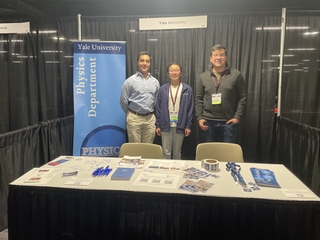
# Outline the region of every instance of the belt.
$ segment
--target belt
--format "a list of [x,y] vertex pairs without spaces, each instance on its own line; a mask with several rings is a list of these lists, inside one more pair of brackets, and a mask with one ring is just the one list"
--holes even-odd
[[143,116],[148,116],[152,114],[153,114],[153,112],[145,113],[139,113],[134,111],[130,109],[128,109],[130,112],[136,115]]

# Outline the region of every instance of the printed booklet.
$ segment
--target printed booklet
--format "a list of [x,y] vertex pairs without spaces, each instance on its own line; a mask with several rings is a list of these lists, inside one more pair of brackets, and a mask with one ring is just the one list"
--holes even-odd
[[135,168],[117,168],[116,170],[111,177],[111,180],[130,180],[130,179],[135,171]]
[[280,188],[280,186],[277,181],[275,175],[271,170],[265,169],[254,168],[250,168],[250,170],[255,181],[258,186],[263,186]]

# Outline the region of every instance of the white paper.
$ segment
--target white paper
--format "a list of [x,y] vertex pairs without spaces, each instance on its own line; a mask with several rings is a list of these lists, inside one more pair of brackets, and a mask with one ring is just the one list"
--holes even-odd
[[162,174],[146,172],[142,172],[136,179],[133,184],[133,185],[142,186],[149,186],[167,188],[177,188],[178,183],[180,178],[180,175],[174,175]]
[[90,184],[90,182],[94,179],[92,178],[72,178],[70,179],[64,184],[69,185],[82,186],[86,186]]
[[152,160],[148,165],[147,169],[151,169],[168,170],[181,170],[185,168],[185,163],[181,161],[177,162],[175,162],[164,160]]
[[282,190],[287,197],[292,198],[317,198],[313,193],[307,190],[301,189],[282,189]]

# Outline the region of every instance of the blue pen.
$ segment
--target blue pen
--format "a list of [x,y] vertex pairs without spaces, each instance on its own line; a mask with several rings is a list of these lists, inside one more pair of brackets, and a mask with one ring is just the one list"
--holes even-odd
[[104,168],[101,167],[97,168],[97,169],[93,171],[92,176],[95,177],[99,176],[101,169],[102,169]]
[[109,174],[112,170],[113,169],[109,168],[109,164],[104,170],[103,172],[105,173],[102,175],[107,176],[109,175]]

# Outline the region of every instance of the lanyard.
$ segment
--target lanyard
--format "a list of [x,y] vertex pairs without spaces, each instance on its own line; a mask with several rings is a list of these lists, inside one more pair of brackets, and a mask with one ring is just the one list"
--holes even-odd
[[174,100],[172,94],[171,83],[170,86],[170,95],[173,105],[173,111],[175,111],[175,105],[177,98],[180,86],[180,83],[179,83],[175,96]]
[[227,70],[229,69],[226,69],[224,74],[222,77],[221,76],[219,81],[216,76],[214,74],[211,76],[213,80],[214,84],[216,88],[216,92],[217,94],[220,84],[221,86],[222,81],[226,75],[227,74]]
[[239,182],[243,187],[247,185],[242,176],[240,172],[241,171],[241,167],[237,164],[234,162],[227,162],[226,166],[226,170],[231,172],[231,176],[233,177],[236,184],[236,186]]

